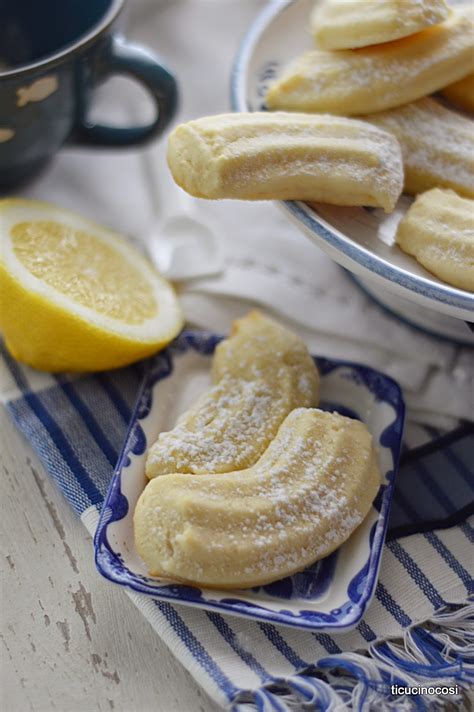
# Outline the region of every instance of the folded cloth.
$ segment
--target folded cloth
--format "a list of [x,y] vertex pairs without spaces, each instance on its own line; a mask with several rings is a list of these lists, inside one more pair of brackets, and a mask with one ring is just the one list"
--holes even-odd
[[[461,710],[470,682],[474,681],[472,646],[474,639],[474,605],[469,606],[469,596],[474,593],[472,571],[473,513],[472,509],[474,434],[467,424],[448,436],[419,427],[408,433],[408,442],[418,443],[416,448],[406,447],[398,478],[390,528],[375,596],[366,615],[353,632],[332,635],[285,628],[185,607],[126,592],[177,657],[207,692],[225,708],[239,712],[264,711],[370,709],[379,703],[386,710],[416,709],[391,686],[424,685],[427,691],[417,696],[419,709],[425,709],[441,696],[430,694],[429,688],[456,686],[457,692],[446,698]],[[43,464],[90,531],[94,531],[147,362],[112,372],[78,376],[40,374],[16,363],[2,346],[0,350],[0,389],[11,417],[33,446]]]

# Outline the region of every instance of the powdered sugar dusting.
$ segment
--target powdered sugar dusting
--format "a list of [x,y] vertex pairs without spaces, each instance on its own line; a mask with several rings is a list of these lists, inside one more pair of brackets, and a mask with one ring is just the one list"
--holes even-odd
[[418,101],[392,110],[371,115],[368,119],[380,127],[394,134],[401,144],[405,171],[405,186],[408,191],[419,192],[435,187],[450,187],[469,197],[474,197],[474,121],[446,108],[432,99],[425,98]]
[[266,422],[266,432],[276,432],[281,420],[285,405],[282,400],[274,399],[271,390],[263,380],[245,381],[225,377],[219,384],[215,386],[201,398],[191,414],[187,413],[180,419],[173,430],[160,435],[149,456],[149,468],[153,469],[166,461],[165,469],[169,472],[183,472],[196,473],[209,471],[222,472],[241,467],[246,463],[255,461],[261,452],[262,444],[261,422]]
[[179,418],[174,430],[161,433],[157,441],[150,449],[147,461],[147,473],[149,477],[169,473],[223,473],[244,468],[254,464],[275,436],[280,425],[290,411],[298,406],[312,406],[317,404],[319,379],[316,367],[301,339],[269,319],[250,315],[240,320],[238,332],[218,346],[213,361],[213,374],[216,384],[201,396],[195,404]]
[[369,433],[363,423],[314,409],[299,408],[290,413],[262,458],[252,468],[220,477],[210,475],[198,477],[174,475],[153,480],[146,489],[160,508],[158,516],[152,515],[159,535],[153,546],[159,550],[164,539],[173,539],[173,555],[161,558],[161,567],[167,566],[169,574],[189,580],[201,581],[197,566],[209,577],[222,585],[252,585],[246,582],[271,580],[288,574],[329,553],[343,542],[366,515],[380,482]]
[[344,114],[364,114],[402,104],[417,99],[461,78],[474,69],[473,42],[473,21],[468,14],[453,11],[449,19],[441,25],[426,30],[420,34],[391,42],[355,50],[342,50],[337,52],[310,50],[294,61],[270,89],[267,96],[267,103],[270,108],[300,111],[327,111]]

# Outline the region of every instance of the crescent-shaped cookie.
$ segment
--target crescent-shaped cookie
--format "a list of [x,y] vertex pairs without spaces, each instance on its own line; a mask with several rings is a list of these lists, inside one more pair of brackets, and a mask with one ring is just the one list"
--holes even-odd
[[135,545],[151,574],[202,586],[221,588],[242,588],[265,584],[297,572],[338,548],[365,518],[381,482],[377,459],[367,427],[359,421],[314,409],[299,408],[289,414],[263,456],[253,467],[223,476],[208,474],[199,476],[172,474],[157,478],[148,483],[137,504],[134,516]]
[[213,361],[212,374],[214,385],[198,399],[196,403],[180,417],[175,427],[170,431],[161,433],[148,452],[145,474],[150,478],[169,473],[224,473],[248,467],[256,462],[276,434],[280,425],[291,410],[298,407],[310,407],[318,404],[319,376],[317,369],[302,339],[257,311],[253,311],[235,322],[230,337],[217,346]]
[[250,200],[300,200],[324,202],[339,205],[383,207],[387,212],[393,210],[402,189],[403,171],[399,145],[389,134],[362,121],[333,116],[282,112],[253,112],[228,114],[205,117],[178,126],[168,140],[168,164],[177,184],[193,196],[211,199],[228,198]]
[[466,197],[474,198],[474,122],[469,118],[449,109],[431,98],[424,98],[415,102],[383,112],[369,115],[366,119],[394,135],[399,141],[402,151],[405,177],[404,192],[411,194],[417,194],[435,187],[452,189]]
[[449,9],[444,0],[323,0],[317,3],[311,15],[311,27],[317,46],[322,49],[331,50],[351,49],[395,40],[421,31],[430,26],[444,21],[449,16]]
[[399,224],[395,240],[403,250],[414,257],[428,270],[441,279],[456,287],[474,292],[474,200],[462,198],[450,190],[433,189],[418,196]]
[[409,37],[391,42],[355,50],[328,51],[320,50],[310,50],[294,61],[270,87],[266,97],[266,104],[269,109],[300,112],[324,112],[349,116],[369,114],[405,104],[437,91],[474,71],[474,23],[469,14],[453,11],[446,21]]

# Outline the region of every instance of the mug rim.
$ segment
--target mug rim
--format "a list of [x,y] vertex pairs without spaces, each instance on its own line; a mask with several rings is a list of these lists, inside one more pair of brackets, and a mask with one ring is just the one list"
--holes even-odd
[[126,0],[112,0],[110,7],[99,22],[92,27],[89,31],[82,35],[73,42],[68,44],[58,51],[46,57],[13,69],[5,70],[0,70],[0,80],[21,75],[39,69],[48,68],[56,65],[66,56],[72,52],[86,47],[94,41],[96,37],[109,28],[123,8]]

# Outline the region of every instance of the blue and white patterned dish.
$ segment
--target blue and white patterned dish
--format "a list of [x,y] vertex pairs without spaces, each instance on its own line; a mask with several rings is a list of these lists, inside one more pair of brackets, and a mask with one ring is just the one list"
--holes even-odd
[[[291,219],[322,249],[334,260],[376,288],[388,291],[386,302],[390,303],[390,295],[404,299],[418,308],[425,308],[454,319],[447,330],[443,322],[428,328],[452,338],[472,343],[467,326],[454,320],[474,321],[474,294],[451,286],[437,278],[426,270],[413,258],[403,252],[394,242],[396,226],[412,200],[406,196],[402,196],[394,213],[387,215],[381,210],[322,205],[314,209],[301,202],[289,201],[280,203]],[[264,98],[268,87],[289,61],[314,46],[309,29],[309,15],[316,0],[275,0],[268,4],[252,25],[242,44],[234,65],[231,84],[232,105],[235,111],[255,111],[264,109]],[[411,309],[402,307],[398,303],[393,308],[409,319]]]
[[177,417],[208,386],[211,356],[221,337],[213,334],[184,332],[170,347],[150,360],[122,451],[102,511],[95,539],[96,564],[101,574],[111,581],[156,598],[285,625],[316,630],[349,630],[360,620],[374,592],[386,530],[400,448],[404,417],[404,404],[399,386],[391,379],[365,366],[320,358],[316,359],[321,375],[321,407],[361,419],[367,424],[378,447],[380,466],[383,478],[380,490],[369,515],[349,539],[338,551],[300,573],[269,585],[252,589],[229,591],[208,590],[168,582],[150,576],[135,550],[132,519],[135,505],[146,483],[144,471],[146,450],[160,432],[172,428]]

